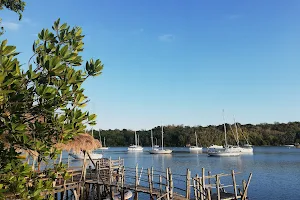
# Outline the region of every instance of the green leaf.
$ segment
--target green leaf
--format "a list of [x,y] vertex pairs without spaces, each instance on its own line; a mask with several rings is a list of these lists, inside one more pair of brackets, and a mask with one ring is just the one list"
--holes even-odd
[[95,114],[91,114],[93,115],[89,115],[88,120],[90,121],[94,121],[96,119],[97,115]]
[[16,49],[16,47],[14,46],[6,46],[3,51],[2,54],[3,55],[9,55],[15,51]]

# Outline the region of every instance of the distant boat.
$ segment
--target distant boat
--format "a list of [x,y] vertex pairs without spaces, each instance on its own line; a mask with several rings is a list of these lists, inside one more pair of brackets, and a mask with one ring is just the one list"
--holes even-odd
[[217,148],[209,149],[208,152],[208,156],[223,157],[239,156],[241,153],[241,148],[239,147],[234,146],[230,145],[227,144],[226,129],[226,127],[224,115],[224,109],[223,111],[224,129],[225,144],[224,148]]
[[235,130],[236,130],[237,146],[241,148],[240,149],[241,153],[246,154],[253,154],[253,148],[251,144],[250,146],[248,139],[245,135],[240,127],[239,128],[243,136],[246,141],[246,144],[239,146],[239,136],[237,124],[236,123],[234,118]]
[[161,135],[162,139],[161,137],[162,142],[161,145],[161,149],[157,148],[154,148],[148,152],[151,154],[171,154],[172,152],[172,150],[168,149],[164,149],[163,139],[163,135],[164,131],[163,132],[163,127],[162,125]]
[[197,146],[190,146],[189,149],[191,151],[202,151],[203,148],[202,147],[198,147],[197,136],[196,131],[195,131],[196,145]]
[[105,141],[105,137],[104,136],[104,141],[102,144],[102,137],[101,139],[100,128],[99,131],[99,140],[102,146],[103,147],[98,148],[101,150],[106,150],[110,147],[106,147]]
[[158,145],[154,145],[153,140],[153,133],[151,128],[151,145],[152,149],[160,148],[159,147]]
[[159,145],[157,145],[157,138],[155,138],[156,142],[154,146],[155,148],[159,148]]
[[[84,159],[84,155],[81,151],[80,153],[69,153],[69,155],[76,159]],[[102,154],[95,153],[91,153],[89,154],[92,160],[96,159],[100,159],[104,157],[103,156]],[[86,159],[89,159],[89,156],[86,156]]]
[[128,151],[131,151],[129,152],[134,151],[143,151],[143,147],[139,145],[139,139],[137,137],[136,130],[135,132],[135,145],[131,145],[128,147]]

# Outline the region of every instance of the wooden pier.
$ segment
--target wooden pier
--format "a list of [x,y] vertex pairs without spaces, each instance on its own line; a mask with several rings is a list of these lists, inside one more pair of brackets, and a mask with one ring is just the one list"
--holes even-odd
[[[170,167],[163,171],[157,171],[152,168],[144,169],[137,166],[135,168],[125,167],[123,159],[114,160],[105,158],[93,162],[93,169],[90,165],[84,172],[79,168],[70,168],[68,171],[71,177],[69,180],[63,180],[61,177],[56,180],[54,191],[50,192],[55,194],[55,198],[60,200],[65,199],[73,199],[77,200],[82,199],[116,199],[125,200],[131,194],[135,200],[139,200],[139,195],[142,195],[141,199],[172,200],[216,200],[227,199],[243,200],[247,199],[247,193],[252,176],[251,172],[247,181],[242,181],[241,185],[237,185],[236,180],[236,175],[241,174],[233,170],[227,174],[212,174],[208,170],[207,174],[203,167],[201,175],[197,174],[194,177],[188,168],[185,174],[173,174]],[[225,185],[220,182],[223,177],[231,178],[231,184]],[[225,191],[229,188],[233,189],[230,193]]]

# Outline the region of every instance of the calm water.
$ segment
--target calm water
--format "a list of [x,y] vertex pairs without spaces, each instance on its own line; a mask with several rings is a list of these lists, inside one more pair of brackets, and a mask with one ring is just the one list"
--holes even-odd
[[[203,166],[206,170],[210,170],[213,174],[220,173],[230,173],[232,168],[233,170],[243,173],[241,175],[237,175],[237,181],[239,185],[243,179],[247,180],[250,172],[254,173],[249,188],[249,199],[290,199],[300,199],[300,149],[284,147],[254,147],[254,155],[245,155],[238,157],[219,158],[215,157],[208,157],[207,154],[201,154],[190,153],[187,148],[171,148],[175,151],[170,155],[153,155],[146,152],[149,148],[144,148],[144,152],[127,152],[127,148],[111,148],[103,152],[104,157],[115,159],[119,157],[124,158],[126,167],[135,167],[136,163],[138,163],[139,167],[148,168],[153,166],[155,170],[164,170],[168,167],[171,167],[173,174],[185,174],[187,168],[191,169],[193,177],[196,173],[201,174],[201,169]],[[174,186],[178,185],[184,187],[184,182],[181,182],[180,179],[185,180],[178,176],[174,182]],[[222,178],[221,181],[225,184],[231,182],[231,179],[226,179]],[[146,170],[142,171],[142,179],[147,177]],[[78,161],[71,161],[72,165],[79,165]]]

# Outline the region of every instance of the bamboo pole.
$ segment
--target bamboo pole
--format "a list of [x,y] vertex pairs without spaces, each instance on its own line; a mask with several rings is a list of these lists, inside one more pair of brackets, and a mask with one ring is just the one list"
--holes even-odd
[[234,170],[232,170],[232,178],[234,190],[235,199],[237,199],[237,189],[235,175]]
[[220,200],[221,199],[220,192],[219,181],[219,177],[220,176],[216,175],[216,185],[217,195],[217,199]]
[[250,182],[252,177],[252,173],[251,172],[248,178],[248,180],[246,186],[244,190],[244,193],[242,197],[242,200],[245,200],[247,196],[247,193]]
[[190,199],[190,186],[191,172],[188,168],[186,174],[186,199]]

